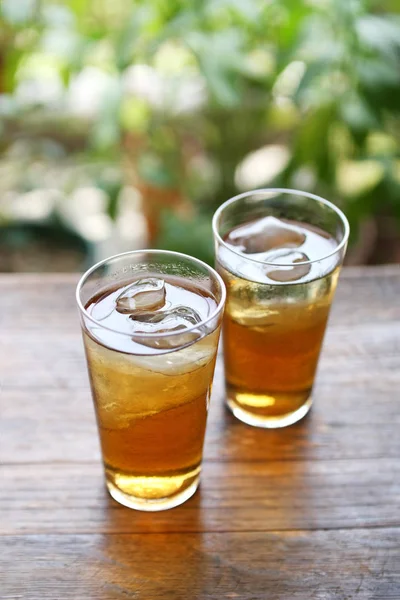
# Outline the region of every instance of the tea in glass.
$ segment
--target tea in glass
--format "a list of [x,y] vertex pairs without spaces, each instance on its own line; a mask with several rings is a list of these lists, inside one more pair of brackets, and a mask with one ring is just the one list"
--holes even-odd
[[261,190],[239,196],[221,206],[214,218],[217,269],[227,286],[227,300],[223,327],[224,355],[228,405],[238,418],[251,425],[274,428],[288,425],[297,421],[307,413],[312,403],[311,394],[328,317],[346,247],[348,224],[343,214],[333,205],[315,196],[288,190]]
[[203,446],[224,296],[223,284],[211,268],[184,255],[146,251],[120,256],[121,264],[114,258],[110,269],[86,290],[82,313],[83,335],[92,391],[97,418],[107,485],[112,496],[121,503],[143,510],[158,510],[174,506],[184,501],[194,493],[199,481]]

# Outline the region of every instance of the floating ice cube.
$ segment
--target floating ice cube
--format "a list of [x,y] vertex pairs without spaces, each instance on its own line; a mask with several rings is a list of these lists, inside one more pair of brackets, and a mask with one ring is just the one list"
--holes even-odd
[[306,240],[306,234],[297,227],[271,216],[270,216],[245,224],[234,229],[229,233],[225,240],[229,244],[237,248],[238,250],[247,254],[255,254],[265,252],[277,248],[299,248]]
[[280,282],[294,282],[306,276],[310,272],[311,266],[310,264],[298,264],[309,260],[308,256],[298,251],[285,250],[281,249],[274,252],[268,252],[263,255],[263,260],[273,263],[277,266],[267,265],[266,273],[270,280]]
[[[161,349],[175,348],[186,345],[198,339],[201,335],[201,331],[187,331],[187,329],[201,322],[201,316],[194,309],[184,306],[177,306],[171,309],[155,312],[150,311],[136,312],[129,317],[132,322],[136,339],[140,339],[140,343]],[[140,333],[163,334],[175,334],[170,337],[150,338],[140,337]],[[177,336],[177,332],[183,332]]]
[[116,310],[120,313],[126,314],[133,313],[137,311],[156,310],[163,308],[165,304],[166,293],[164,280],[157,278],[145,278],[136,281],[123,291],[116,299]]

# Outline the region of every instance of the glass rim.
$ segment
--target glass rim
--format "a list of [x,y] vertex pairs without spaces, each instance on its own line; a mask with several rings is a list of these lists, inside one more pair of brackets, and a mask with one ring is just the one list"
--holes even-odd
[[288,263],[264,261],[254,258],[247,254],[235,249],[224,241],[220,235],[218,229],[220,216],[227,207],[244,198],[254,195],[258,195],[274,193],[296,195],[308,198],[320,202],[337,214],[344,226],[344,233],[343,238],[331,252],[319,258],[305,261],[297,262],[295,266],[308,265],[320,262],[333,256],[342,250],[346,245],[349,237],[350,227],[348,220],[344,213],[333,203],[313,193],[287,188],[261,188],[241,193],[229,199],[219,206],[213,215],[212,224],[213,233],[218,242],[228,250],[240,257],[254,263],[276,267],[293,267],[293,263]]
[[123,335],[137,340],[142,339],[149,339],[170,338],[175,336],[182,335],[182,331],[178,331],[161,333],[151,333],[145,332],[138,334],[122,331],[106,326],[92,316],[85,308],[80,298],[80,293],[84,284],[90,275],[95,272],[98,268],[104,265],[109,261],[114,259],[147,253],[148,254],[158,254],[167,255],[187,259],[206,269],[218,282],[221,290],[221,298],[216,307],[206,318],[201,320],[200,322],[185,329],[185,333],[195,330],[207,324],[216,317],[220,313],[224,306],[226,298],[226,290],[225,285],[220,275],[211,266],[197,258],[178,252],[159,249],[138,249],[117,254],[109,257],[98,262],[83,273],[78,282],[75,295],[77,304],[80,311],[85,317],[98,327],[119,335]]

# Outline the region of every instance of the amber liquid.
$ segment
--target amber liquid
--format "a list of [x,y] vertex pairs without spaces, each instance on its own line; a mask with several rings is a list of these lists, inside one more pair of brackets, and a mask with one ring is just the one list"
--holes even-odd
[[227,286],[227,301],[223,325],[224,354],[228,404],[236,416],[247,423],[258,426],[275,428],[291,424],[306,414],[311,404],[311,393],[330,308],[339,273],[338,266],[323,277],[304,282],[288,282],[277,285],[272,281],[265,283],[258,283],[239,276],[218,262],[217,268]]
[[[200,471],[207,415],[218,340],[218,331],[214,331],[188,347],[161,354],[142,356],[106,347],[87,332],[83,333],[93,396],[97,417],[107,484],[112,495],[121,502],[136,508],[153,502],[157,505],[169,502],[171,498],[180,497],[197,483]],[[96,305],[96,298],[88,304]]]

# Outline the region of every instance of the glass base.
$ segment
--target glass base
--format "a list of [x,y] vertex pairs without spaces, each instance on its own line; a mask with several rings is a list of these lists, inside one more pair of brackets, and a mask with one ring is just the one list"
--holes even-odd
[[190,485],[183,490],[173,495],[161,498],[145,498],[132,495],[125,492],[120,489],[112,482],[106,479],[106,484],[109,492],[113,499],[119,503],[127,507],[135,510],[152,512],[166,510],[173,508],[183,503],[193,496],[197,489],[200,481],[200,477],[198,474],[192,481]]
[[228,397],[226,403],[229,408],[235,417],[241,421],[251,426],[262,428],[273,429],[286,427],[299,421],[307,415],[312,405],[312,398],[310,395],[307,399],[300,407],[293,411],[280,415],[267,415],[254,412],[244,408],[238,403],[234,397]]

